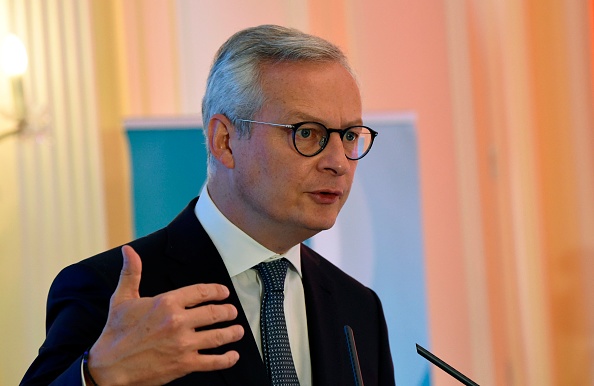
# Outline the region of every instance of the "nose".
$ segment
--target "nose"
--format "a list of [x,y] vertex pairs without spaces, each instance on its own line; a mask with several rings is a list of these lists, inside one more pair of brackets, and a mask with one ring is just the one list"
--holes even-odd
[[342,175],[347,173],[351,167],[351,161],[346,156],[342,141],[338,133],[331,133],[329,136],[328,142],[324,150],[319,155],[320,159],[318,165],[320,170],[329,172],[336,175]]

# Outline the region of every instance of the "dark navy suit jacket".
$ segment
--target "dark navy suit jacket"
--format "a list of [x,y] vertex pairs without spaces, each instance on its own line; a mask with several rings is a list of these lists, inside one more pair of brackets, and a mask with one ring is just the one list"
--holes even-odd
[[[305,296],[313,381],[314,385],[353,385],[354,381],[343,327],[348,324],[353,329],[364,382],[366,386],[380,385],[389,386],[395,383],[386,325],[380,301],[373,291],[362,285],[303,244],[301,250],[303,283]],[[267,386],[266,370],[230,277],[217,250],[194,214],[196,198],[167,227],[130,243],[142,258],[143,267],[140,289],[140,296],[151,296],[196,283],[219,283],[227,286],[231,292],[228,301],[237,307],[239,314],[235,321],[220,324],[216,327],[239,323],[245,328],[245,335],[240,341],[211,351],[221,353],[233,348],[240,353],[240,360],[233,368],[213,372],[193,373],[169,383],[173,385],[226,385]],[[110,298],[117,285],[122,264],[121,249],[115,248],[65,268],[54,280],[48,296],[46,326],[46,338],[37,357],[25,375],[22,385],[81,385],[80,365],[83,352],[98,338],[106,322]]]

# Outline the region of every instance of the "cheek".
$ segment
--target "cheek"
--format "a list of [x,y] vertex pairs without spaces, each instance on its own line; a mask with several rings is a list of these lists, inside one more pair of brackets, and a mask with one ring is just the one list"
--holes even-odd
[[349,164],[349,170],[345,173],[344,178],[346,182],[346,184],[349,190],[350,190],[351,187],[354,180],[357,164],[356,162]]
[[354,177],[356,166],[355,164],[351,169],[352,170],[348,173],[347,180],[347,188],[346,188],[344,197],[343,202],[343,206],[349,196],[352,186],[354,179]]
[[315,174],[315,165],[309,162],[310,159],[297,154],[293,148],[291,136],[284,135],[265,139],[253,137],[243,143],[237,148],[236,161],[237,176],[242,180],[241,184],[247,189],[260,195],[274,196],[278,200],[288,200],[290,196],[301,191],[299,187]]
[[287,177],[284,174],[284,169],[278,159],[274,157],[268,152],[261,149],[253,149],[250,153],[242,155],[242,161],[237,170],[240,181],[246,191],[251,191],[254,198],[259,197],[262,199],[270,199],[281,192],[286,184]]

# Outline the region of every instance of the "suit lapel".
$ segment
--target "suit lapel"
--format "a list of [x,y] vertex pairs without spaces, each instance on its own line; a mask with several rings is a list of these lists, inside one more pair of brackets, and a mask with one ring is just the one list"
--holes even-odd
[[353,378],[348,377],[349,369],[344,361],[343,344],[345,342],[343,329],[336,317],[337,313],[335,299],[333,298],[335,290],[332,278],[321,266],[322,262],[321,257],[302,244],[301,255],[304,292],[305,296],[312,371],[313,385],[349,385]]
[[233,304],[238,310],[236,321],[221,323],[215,327],[224,327],[238,323],[242,325],[245,331],[244,336],[240,341],[215,349],[209,350],[208,353],[220,354],[230,350],[236,350],[240,355],[240,359],[237,364],[230,368],[219,372],[228,385],[249,385],[260,386],[268,384],[265,368],[245,314],[226,268],[217,250],[197,219],[194,213],[195,199],[188,206],[167,228],[169,245],[167,251],[169,261],[167,265],[168,273],[176,288],[199,283],[218,283],[227,286],[230,291],[230,297],[224,302]]

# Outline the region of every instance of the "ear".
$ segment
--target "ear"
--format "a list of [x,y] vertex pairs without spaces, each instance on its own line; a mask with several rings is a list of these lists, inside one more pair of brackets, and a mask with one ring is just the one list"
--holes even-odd
[[234,131],[234,127],[230,120],[225,116],[221,114],[216,114],[211,117],[208,126],[207,137],[209,149],[212,157],[216,158],[221,164],[230,169],[234,168],[234,160],[231,147],[230,146],[230,136]]

